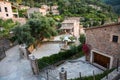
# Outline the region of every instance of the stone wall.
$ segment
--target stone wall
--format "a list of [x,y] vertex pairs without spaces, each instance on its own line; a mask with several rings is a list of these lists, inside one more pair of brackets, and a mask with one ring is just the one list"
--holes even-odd
[[[111,66],[116,66],[117,60],[117,58],[120,58],[120,23],[115,23],[117,24],[108,25],[95,28],[90,28],[85,30],[86,34],[86,43],[91,45],[92,49],[95,50],[99,51],[100,52],[104,53],[108,55],[113,56],[113,65]],[[119,38],[117,43],[113,42],[112,43],[112,39],[113,35],[117,35],[118,37]]]
[[0,61],[5,57],[6,57],[5,51],[2,49],[0,49]]

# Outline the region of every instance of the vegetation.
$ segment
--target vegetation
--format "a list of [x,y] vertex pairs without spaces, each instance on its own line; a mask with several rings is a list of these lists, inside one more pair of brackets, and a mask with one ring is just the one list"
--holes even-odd
[[28,11],[25,9],[21,10],[19,10],[19,17],[27,17],[26,12]]
[[83,56],[83,54],[81,50],[82,47],[78,46],[80,47],[73,46],[72,45],[70,50],[67,50],[63,52],[59,52],[58,54],[54,54],[48,57],[44,57],[40,59],[38,59],[38,65],[40,69],[42,69],[50,65],[52,65],[59,62],[67,59],[77,54],[80,54],[79,57]]
[[111,5],[111,7],[112,5],[114,9],[113,9],[119,16],[120,14],[120,0],[101,0],[107,4]]
[[[84,27],[88,27],[102,25],[106,23],[115,22],[117,22],[117,16],[113,11],[112,7],[101,2],[103,1],[99,0],[23,0],[25,1],[19,0],[11,0],[11,1],[19,3],[25,5],[32,7],[35,6],[35,7],[39,7],[43,4],[46,4],[50,6],[55,5],[57,4],[59,7],[60,14],[59,16],[55,16],[55,17],[53,16],[51,17],[54,17],[55,20],[58,20],[58,26],[59,24],[60,26],[59,21],[62,21],[64,17],[74,16],[81,17],[82,17],[81,21],[81,25],[82,23]],[[49,16],[53,14],[48,14],[50,15],[46,15]],[[116,9],[115,7],[114,11]]]
[[[111,70],[107,70],[100,74],[95,75],[95,79],[97,80],[101,80],[103,78],[108,74],[114,70],[115,69],[109,69]],[[82,77],[82,80],[93,80],[93,76],[89,76],[87,77]],[[80,80],[80,78],[76,78],[78,79],[70,79],[73,80]]]
[[13,31],[15,35],[13,38],[15,38],[19,44],[21,44],[26,43],[24,44],[29,45],[33,43],[34,43],[35,39],[36,38],[32,37],[32,35],[30,33],[30,29],[29,25],[26,24],[21,26],[19,25],[17,25],[13,30]]
[[86,39],[84,34],[81,34],[79,40],[81,43],[82,44],[84,44]]
[[51,36],[55,36],[57,33],[55,29],[55,25],[56,25],[54,20],[53,19],[48,17],[43,16],[42,17],[40,13],[36,13],[31,16],[32,18],[28,20],[28,21],[25,25],[19,26],[21,25],[17,25],[13,30],[13,31],[15,35],[16,36],[14,36],[19,43],[20,44],[24,43],[28,45],[29,45],[35,42],[36,41],[41,41],[45,38],[50,38]]
[[[82,51],[82,45],[83,45],[83,43],[80,44],[79,46],[76,47],[76,46],[73,45],[71,46],[70,50],[67,50],[63,52],[60,52],[58,54],[54,54],[48,57],[43,57],[44,58],[38,59],[38,65],[40,69],[44,68],[45,67],[49,66],[49,65],[52,65],[56,63],[57,63],[63,60],[65,60],[77,55],[78,56],[79,55],[79,57],[83,56],[84,55]],[[79,40],[81,41],[82,40],[82,41],[85,40],[85,36],[83,35],[82,37],[81,36]],[[61,41],[63,39],[63,37],[61,37]],[[80,40],[80,39],[82,39]]]
[[0,19],[0,38],[7,37],[9,37],[11,30],[17,23],[15,23],[11,20],[13,19],[9,19],[5,20]]
[[60,14],[66,16],[76,16],[83,17],[81,20],[81,24],[83,24],[85,28],[86,27],[95,26],[99,25],[103,25],[104,23],[113,22],[111,21],[116,21],[117,16],[112,12],[112,8],[109,6],[105,5],[99,1],[97,0],[73,0],[75,1],[71,0],[64,0],[66,1],[62,0],[58,0],[60,1],[58,2]]

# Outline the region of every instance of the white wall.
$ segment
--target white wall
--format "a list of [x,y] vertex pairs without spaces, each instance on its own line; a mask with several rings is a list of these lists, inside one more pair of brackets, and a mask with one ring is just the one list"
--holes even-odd
[[[0,18],[6,18],[4,19],[10,18],[14,17],[13,16],[11,5],[11,3],[9,2],[4,1],[0,1],[0,7],[1,9],[0,14]],[[8,12],[5,12],[5,7],[7,7]],[[5,15],[8,14],[8,16]]]

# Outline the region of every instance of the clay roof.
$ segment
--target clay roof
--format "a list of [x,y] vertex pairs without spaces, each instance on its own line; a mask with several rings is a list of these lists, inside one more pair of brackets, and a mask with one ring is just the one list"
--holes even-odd
[[109,27],[120,25],[120,22],[117,23],[107,24],[106,25],[98,26],[87,28],[84,30],[89,30],[96,29],[100,28]]

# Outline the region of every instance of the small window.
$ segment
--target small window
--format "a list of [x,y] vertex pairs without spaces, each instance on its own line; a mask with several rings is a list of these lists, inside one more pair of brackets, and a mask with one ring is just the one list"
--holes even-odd
[[8,10],[6,6],[5,8],[5,12],[8,12]]
[[114,35],[113,34],[112,42],[116,42],[117,44],[118,40],[118,36]]
[[6,14],[7,17],[10,15]]

